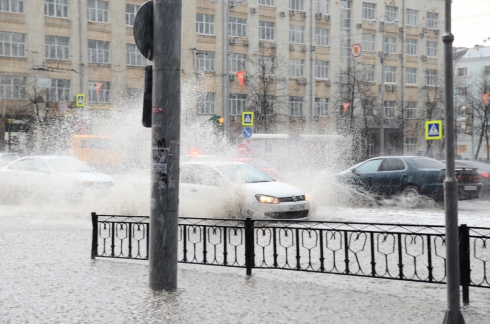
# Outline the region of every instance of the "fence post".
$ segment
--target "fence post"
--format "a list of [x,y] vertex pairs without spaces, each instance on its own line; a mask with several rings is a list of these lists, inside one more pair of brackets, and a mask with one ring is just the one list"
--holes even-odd
[[94,212],[91,213],[92,221],[92,244],[91,255],[91,259],[95,259],[96,255],[97,257],[98,239],[98,215]]
[[254,221],[249,217],[247,217],[245,221],[245,258],[246,272],[247,276],[251,276],[252,274],[252,269],[254,266]]
[[460,264],[460,285],[462,286],[463,304],[468,306],[469,302],[469,286],[471,281],[470,274],[470,244],[469,227],[465,224],[461,224],[459,227],[459,254]]

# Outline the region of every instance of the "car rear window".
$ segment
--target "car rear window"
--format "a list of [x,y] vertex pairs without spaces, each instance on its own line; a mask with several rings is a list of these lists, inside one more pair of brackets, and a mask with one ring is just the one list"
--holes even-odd
[[443,169],[445,168],[445,164],[436,160],[424,157],[417,157],[415,158],[411,158],[411,160],[418,168],[429,169]]

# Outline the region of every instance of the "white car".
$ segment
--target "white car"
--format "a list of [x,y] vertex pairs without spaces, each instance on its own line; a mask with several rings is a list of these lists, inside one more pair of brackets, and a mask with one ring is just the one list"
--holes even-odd
[[12,162],[0,169],[0,194],[3,196],[15,196],[16,200],[33,195],[36,197],[43,197],[47,196],[57,199],[66,199],[74,201],[79,199],[87,188],[107,188],[112,186],[114,181],[111,177],[105,174],[93,171],[95,170],[76,158],[63,156],[27,156],[16,160]]
[[276,181],[260,171],[245,163],[226,161],[194,161],[180,163],[180,188],[179,197],[181,210],[188,210],[194,208],[193,215],[198,216],[210,210],[225,217],[229,216],[236,217],[250,216],[258,218],[265,217],[280,219],[303,219],[307,218],[310,207],[306,194],[300,189],[284,183]]

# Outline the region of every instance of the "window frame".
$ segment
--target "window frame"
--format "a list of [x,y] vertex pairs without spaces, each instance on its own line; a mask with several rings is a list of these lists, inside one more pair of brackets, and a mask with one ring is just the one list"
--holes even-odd
[[329,116],[328,112],[329,98],[322,98],[316,97],[315,100],[315,116],[322,117],[327,117]]
[[292,43],[299,44],[303,44],[305,43],[304,32],[304,27],[305,26],[301,25],[290,24],[289,27],[289,42]]
[[137,47],[136,44],[133,44],[127,43],[126,50],[127,50],[126,55],[127,60],[126,63],[129,66],[139,67],[143,67],[148,65],[148,61],[147,60],[141,53]]
[[[207,35],[215,35],[214,26],[215,15],[211,14],[201,13],[197,12],[196,15],[196,34]],[[199,18],[201,17],[202,19]]]
[[426,85],[429,86],[436,86],[437,84],[437,70],[429,69],[427,69],[426,72]]
[[406,113],[406,119],[417,119],[417,102],[413,101],[414,102],[408,102],[406,103],[407,105],[405,109]]
[[304,0],[289,0],[289,9],[293,10],[304,11]]
[[303,114],[303,97],[291,96],[289,98],[289,106],[290,116],[302,116]]
[[235,37],[247,37],[247,18],[235,17],[230,16],[229,18],[228,25],[228,36]]
[[315,3],[315,12],[317,13],[321,13],[325,15],[328,15],[329,13],[329,0],[316,0]]
[[213,72],[215,72],[215,52],[209,51],[200,51],[196,53],[196,71]]
[[406,25],[409,26],[417,26],[418,24],[418,17],[419,11],[414,9],[406,9]]
[[102,81],[89,81],[89,83],[92,82],[99,83],[97,82],[102,82],[103,84],[101,88],[100,87],[98,95],[96,89],[89,89],[88,91],[87,102],[97,104],[102,103],[102,104],[111,102],[110,93],[110,88],[111,84],[110,82]]
[[362,5],[362,19],[370,21],[375,19],[376,15],[376,5],[375,3],[363,2]]
[[426,53],[427,57],[437,57],[437,42],[431,41],[426,41]]
[[275,22],[262,20],[259,20],[259,39],[262,40],[275,40]]
[[[26,48],[25,40],[26,36],[25,34],[12,32],[0,31],[0,57],[7,57],[26,58]],[[22,40],[14,40],[14,38],[19,38]]]
[[[44,0],[44,15],[49,17],[62,18],[68,18],[68,0]],[[52,14],[48,14],[51,12],[52,10]]]
[[246,102],[247,96],[244,94],[234,93],[230,93],[229,96],[229,110],[230,115],[241,116],[243,111],[245,111]]
[[229,69],[228,73],[235,73],[239,71],[246,70],[247,55],[246,54],[236,53],[230,53],[228,57],[228,69]]
[[23,100],[27,97],[26,92],[26,77],[13,75],[0,75],[0,98],[7,100]]
[[315,45],[318,46],[329,47],[329,30],[328,28],[320,27],[315,27]]
[[[108,1],[96,0],[87,0],[87,21],[92,22],[105,23],[109,23],[109,3]],[[95,7],[90,7],[91,3],[93,3]]]
[[[134,27],[134,22],[138,9],[139,11],[140,5],[126,3],[126,10],[125,12],[126,26]],[[131,10],[133,11],[128,11],[129,8],[133,9]]]
[[[88,63],[105,64],[110,64],[110,43],[106,41],[88,39]],[[94,45],[95,43],[95,48],[90,46],[92,41]],[[103,58],[102,62],[98,61],[100,57],[104,57]],[[91,59],[95,56],[97,58],[95,61]]]
[[[13,7],[14,0],[2,0],[4,1],[0,1],[0,12],[6,12],[20,14],[24,13],[24,0],[17,0],[16,4],[17,4],[16,8],[14,10]],[[8,8],[4,8],[4,4],[8,4],[7,5]]]
[[438,13],[431,12],[427,12],[426,23],[427,30],[428,29],[437,29],[438,19]]
[[397,82],[396,77],[397,79],[397,67],[395,66],[385,66],[384,77],[385,77],[384,82],[387,83],[391,83],[389,84],[395,83]]
[[304,60],[300,59],[289,59],[289,76],[296,77],[303,77],[304,75]]
[[[407,67],[405,69],[405,84],[408,85],[416,85],[417,83],[417,68]],[[411,82],[412,80],[413,78],[413,82]]]
[[418,40],[413,38],[406,38],[405,47],[405,54],[408,55],[413,55],[413,56],[417,55],[418,49]]
[[214,115],[215,111],[216,93],[212,92],[200,92],[197,96],[197,114],[200,115]]
[[396,102],[397,101],[385,100],[384,103],[383,107],[385,111],[384,117],[390,119],[391,119],[395,118]]
[[315,79],[318,80],[328,80],[329,78],[329,61],[323,60],[315,60]]
[[373,64],[363,64],[364,74],[364,81],[367,82],[375,82],[375,65]]
[[46,88],[47,101],[55,101],[59,102],[62,101],[66,101],[64,102],[70,101],[71,96],[70,95],[70,90],[71,80],[69,79],[51,79],[51,87],[47,89]]

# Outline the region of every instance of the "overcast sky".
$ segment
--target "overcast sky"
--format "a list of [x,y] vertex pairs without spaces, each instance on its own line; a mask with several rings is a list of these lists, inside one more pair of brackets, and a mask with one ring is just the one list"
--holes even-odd
[[[490,36],[490,0],[452,0],[452,33],[454,34],[455,38],[453,45],[457,47],[473,47],[477,44],[481,45],[490,46],[490,40],[483,42],[484,39],[488,39]],[[440,29],[444,31],[444,24],[441,24]],[[444,13],[440,20],[444,21]]]

